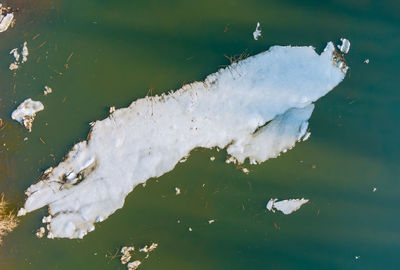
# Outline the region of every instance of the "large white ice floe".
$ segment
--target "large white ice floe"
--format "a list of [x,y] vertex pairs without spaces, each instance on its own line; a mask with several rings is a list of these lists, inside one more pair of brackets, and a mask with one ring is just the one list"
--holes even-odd
[[291,199],[287,200],[277,201],[277,199],[270,199],[266,206],[267,210],[274,212],[277,210],[281,211],[283,214],[287,215],[292,213],[300,209],[301,206],[309,201],[310,200],[306,199],[302,198],[303,199]]
[[189,155],[192,150],[198,147],[209,148],[216,147],[225,148],[234,161],[241,163],[248,159],[253,163],[258,163],[278,156],[281,152],[291,148],[307,134],[308,121],[314,108],[313,102],[326,94],[344,79],[346,70],[338,67],[335,46],[330,42],[319,56],[312,47],[273,46],[267,51],[241,61],[208,76],[205,81],[189,84],[174,92],[160,96],[148,97],[136,100],[129,107],[116,110],[107,118],[93,124],[88,140],[76,144],[61,163],[45,172],[41,181],[26,189],[27,201],[18,214],[22,215],[48,205],[52,218],[49,224],[49,234],[54,237],[77,238],[94,229],[94,223],[102,221],[123,206],[125,197],[139,184],[150,178],[158,177],[174,169],[181,159]]
[[33,122],[35,118],[37,112],[41,111],[44,109],[44,105],[39,101],[34,101],[30,98],[28,98],[22,103],[18,106],[16,110],[13,111],[11,116],[13,120],[15,120],[19,122],[23,125],[30,131],[31,131]]

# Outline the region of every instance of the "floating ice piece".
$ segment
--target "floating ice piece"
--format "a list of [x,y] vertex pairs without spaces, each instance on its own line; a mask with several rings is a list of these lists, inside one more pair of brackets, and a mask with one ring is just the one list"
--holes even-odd
[[179,195],[181,192],[180,188],[176,187],[175,188],[176,195]]
[[15,48],[10,51],[10,55],[11,53],[14,57],[14,62],[10,64],[9,68],[10,70],[14,70],[18,69],[20,64],[23,63],[25,63],[27,61],[27,57],[29,54],[27,46],[27,42],[25,41],[23,45],[21,55],[22,53],[22,60],[20,63],[20,56],[21,56],[18,51],[18,48]]
[[[55,237],[76,238],[93,228],[94,222],[100,222],[122,207],[126,196],[138,185],[144,183],[150,178],[156,178],[170,171],[195,148],[225,148],[235,163],[242,163],[247,159],[259,163],[278,156],[283,151],[292,148],[303,135],[314,107],[313,103],[330,91],[344,79],[346,71],[337,67],[335,60],[335,46],[330,42],[319,56],[312,47],[273,46],[268,51],[235,63],[208,76],[204,82],[197,82],[187,85],[176,91],[165,95],[143,98],[135,101],[129,107],[116,110],[111,116],[103,120],[94,122],[88,140],[76,144],[64,159],[48,174],[43,176],[41,181],[29,187],[26,191],[27,198],[24,207],[28,213],[47,205],[53,217],[50,224],[50,231]],[[92,161],[91,166],[85,166]]]
[[126,264],[130,261],[132,254],[131,256],[131,252],[135,251],[133,246],[131,247],[124,246],[123,248],[122,246],[121,252],[122,254],[121,259],[120,259],[122,264]]
[[276,211],[274,210],[278,210],[280,211],[286,215],[290,214],[293,212],[297,211],[301,206],[309,201],[310,200],[306,199],[302,198],[303,199],[293,199],[287,200],[277,201],[277,199],[270,199],[267,204],[266,206],[267,210],[274,212]]
[[151,252],[157,248],[158,246],[158,244],[156,243],[152,243],[149,248],[146,244],[144,248],[139,249],[139,252],[143,252],[147,253]]
[[242,172],[246,174],[249,174],[250,170],[246,168],[242,168]]
[[15,70],[19,68],[18,63],[17,65],[14,61],[14,63],[11,63],[9,67],[10,70]]
[[29,98],[19,105],[17,109],[13,111],[11,116],[13,120],[15,120],[19,122],[23,125],[31,132],[33,122],[37,112],[42,111],[44,108],[43,104],[39,101],[34,101],[30,98]]
[[210,159],[210,161],[215,161],[215,157],[213,156],[211,156]]
[[212,219],[207,222],[210,224],[211,224],[215,222],[215,221],[216,220]]
[[46,86],[44,87],[45,89],[43,93],[45,96],[51,93],[52,93],[52,88],[48,87],[50,86]]
[[258,38],[262,35],[261,32],[260,24],[258,21],[255,31],[253,33],[254,40],[258,40]]
[[23,216],[27,214],[25,213],[27,213],[25,208],[20,208],[17,214],[17,216]]
[[141,262],[139,260],[135,260],[135,261],[128,264],[128,270],[134,270],[138,269],[139,265],[140,267]]
[[46,216],[42,218],[42,223],[50,223],[52,219],[52,216],[50,215],[48,216]]
[[14,18],[14,14],[11,12],[12,13],[8,13],[5,15],[1,15],[1,12],[0,15],[0,32],[3,32],[7,30],[12,23]]
[[42,238],[44,236],[45,232],[46,231],[44,227],[40,227],[38,231],[37,230],[36,235],[38,238]]
[[15,48],[11,50],[10,53],[11,54],[14,56],[16,62],[18,62],[20,58],[20,54],[18,52],[18,48]]
[[21,55],[22,53],[22,63],[25,63],[27,61],[27,57],[29,54],[27,46],[27,42],[25,41],[23,45],[22,51]]
[[373,187],[372,191],[375,192],[377,191],[377,188],[375,187]]
[[342,53],[347,54],[349,52],[350,48],[350,41],[344,38],[339,39],[341,40],[342,44],[340,45],[338,45],[338,47]]
[[365,59],[364,62],[365,64],[369,64],[370,60],[369,59]]

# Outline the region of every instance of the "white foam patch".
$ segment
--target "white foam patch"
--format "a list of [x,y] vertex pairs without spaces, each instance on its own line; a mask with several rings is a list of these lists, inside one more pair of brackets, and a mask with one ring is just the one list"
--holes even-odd
[[242,162],[247,158],[255,162],[262,162],[291,147],[306,134],[308,120],[314,107],[312,103],[327,93],[343,80],[345,73],[334,60],[334,45],[330,42],[320,56],[310,47],[274,46],[267,51],[239,62],[208,76],[205,81],[192,83],[166,95],[142,98],[134,102],[127,108],[115,110],[108,118],[94,123],[88,141],[83,141],[75,145],[63,162],[53,169],[49,169],[40,182],[29,187],[26,192],[27,198],[24,208],[20,209],[20,215],[48,205],[52,217],[49,228],[50,236],[72,238],[83,237],[89,230],[93,230],[93,224],[103,220],[123,206],[125,197],[139,184],[144,183],[147,179],[160,176],[172,170],[180,160],[189,155],[192,150],[198,147],[209,148],[216,147],[225,148],[235,162]]

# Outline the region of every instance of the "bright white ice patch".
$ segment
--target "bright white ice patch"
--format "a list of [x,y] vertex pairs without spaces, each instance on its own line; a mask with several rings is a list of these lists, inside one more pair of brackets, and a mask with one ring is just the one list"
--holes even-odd
[[142,98],[132,103],[129,107],[116,110],[107,118],[93,124],[89,139],[76,144],[61,163],[53,169],[48,169],[39,182],[29,187],[26,192],[27,200],[20,213],[30,212],[48,205],[52,217],[49,227],[49,235],[56,237],[76,238],[82,237],[89,231],[94,229],[94,223],[102,221],[123,206],[125,197],[139,184],[150,178],[158,177],[170,171],[195,148],[226,148],[231,161],[240,163],[248,159],[255,164],[277,156],[282,152],[293,147],[296,141],[302,139],[306,134],[309,119],[314,107],[312,103],[326,94],[342,81],[346,71],[337,67],[335,47],[329,42],[323,53],[319,56],[312,47],[273,46],[270,50],[248,58],[208,76],[204,82],[197,82],[184,86],[179,90],[158,96]]
[[29,98],[19,105],[17,109],[13,111],[11,116],[13,120],[15,120],[19,122],[23,125],[31,132],[33,122],[37,112],[42,111],[44,108],[43,104],[39,101],[33,101],[33,100]]
[[303,199],[293,199],[287,200],[277,201],[277,199],[270,199],[266,206],[267,210],[274,212],[277,210],[281,211],[283,214],[287,215],[292,213],[298,210],[301,206],[309,201],[310,200],[306,199],[302,198]]
[[258,39],[261,35],[261,31],[260,24],[258,21],[255,31],[253,33],[253,37],[255,40],[259,40]]

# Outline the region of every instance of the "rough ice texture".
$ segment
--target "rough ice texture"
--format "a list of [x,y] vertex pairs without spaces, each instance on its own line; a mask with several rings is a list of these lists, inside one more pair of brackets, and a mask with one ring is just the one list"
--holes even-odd
[[50,213],[53,217],[49,225],[49,237],[77,238],[94,229],[94,223],[102,221],[123,206],[125,197],[139,184],[153,177],[158,177],[173,169],[181,159],[188,156],[192,150],[198,147],[209,148],[215,147],[226,148],[229,154],[240,163],[248,159],[253,163],[258,163],[277,156],[282,152],[294,146],[307,132],[308,120],[314,108],[313,102],[326,94],[344,79],[345,72],[337,66],[335,59],[335,49],[333,43],[329,43],[320,56],[310,47],[273,46],[270,50],[248,58],[208,76],[205,81],[189,84],[174,92],[164,95],[139,99],[126,108],[115,110],[109,117],[94,124],[87,141],[83,141],[75,145],[63,161],[54,168],[48,169],[39,182],[29,187],[26,192],[27,199],[19,214],[33,211],[47,205]]
[[30,131],[31,131],[33,122],[37,112],[41,111],[44,109],[44,105],[39,101],[34,101],[30,98],[29,98],[19,105],[17,109],[13,111],[11,116],[13,120],[15,120],[19,122],[23,125]]
[[309,201],[310,200],[306,199],[302,198],[303,199],[291,199],[287,200],[277,201],[277,199],[270,199],[266,206],[267,210],[274,212],[277,210],[281,211],[283,214],[287,215],[292,213],[300,209],[301,206]]

